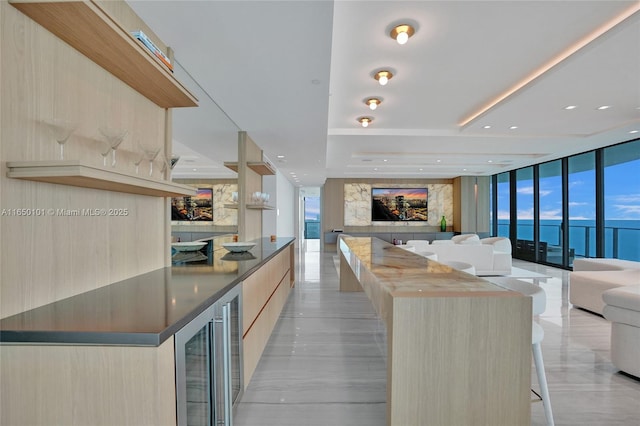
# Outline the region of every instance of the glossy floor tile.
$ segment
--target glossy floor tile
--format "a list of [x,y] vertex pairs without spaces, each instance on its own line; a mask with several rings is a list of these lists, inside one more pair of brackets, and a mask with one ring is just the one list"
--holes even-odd
[[[386,351],[385,330],[366,296],[361,293],[340,293],[333,253],[322,253],[316,244],[303,244],[297,260],[297,283],[284,309],[246,392],[237,407],[234,419],[234,426],[314,426],[319,425],[370,426],[385,425]],[[609,351],[610,324],[603,318],[572,307],[568,302],[568,271],[515,260],[513,266],[545,276],[520,279],[540,285],[547,292],[547,311],[537,319],[546,332],[542,347],[553,410],[556,425],[640,426],[640,380],[618,373],[610,362]],[[545,425],[543,406],[541,402],[532,404],[532,425]],[[532,367],[532,387],[538,391],[535,371]]]

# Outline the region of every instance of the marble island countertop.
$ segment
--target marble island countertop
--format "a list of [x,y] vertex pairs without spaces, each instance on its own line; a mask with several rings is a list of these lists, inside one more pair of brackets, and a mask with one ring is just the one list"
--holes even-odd
[[507,297],[519,295],[483,279],[429,259],[376,238],[366,237],[344,237],[341,241],[341,249],[344,261],[348,264],[358,282],[355,286],[363,289],[370,299],[381,318],[387,320],[393,311],[393,299],[398,298],[455,297]]
[[360,265],[374,273],[380,283],[393,297],[426,296],[433,297],[437,293],[443,296],[450,295],[459,292],[503,292],[508,291],[479,277],[459,271],[450,267],[388,243],[376,238],[369,238],[365,237],[353,238],[345,237],[343,249],[357,258]]
[[231,237],[217,237],[210,240],[208,249],[200,260],[175,264],[171,267],[162,268],[12,316],[0,320],[0,344],[27,343],[124,345],[158,346],[232,288],[293,242],[294,238],[279,238],[274,243],[268,238],[254,240],[256,246],[244,255],[232,255],[220,244],[231,241]]

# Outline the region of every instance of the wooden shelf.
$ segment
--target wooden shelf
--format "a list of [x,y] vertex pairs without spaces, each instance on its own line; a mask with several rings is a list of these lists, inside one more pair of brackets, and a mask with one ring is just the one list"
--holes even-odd
[[[260,175],[275,175],[275,170],[271,164],[267,162],[247,162],[247,166],[254,171]],[[224,162],[224,166],[238,173],[238,162]]]
[[236,162],[223,162],[224,166],[228,168],[237,173],[238,171],[238,163]]
[[162,181],[125,173],[109,169],[86,165],[74,160],[54,161],[7,162],[7,176],[12,178],[51,183],[111,191],[159,197],[171,197],[185,195],[196,196],[196,188],[167,181]]
[[276,208],[271,206],[262,204],[247,204],[246,207],[248,209],[270,210],[274,210]]
[[224,208],[229,209],[238,209],[238,204],[224,204]]
[[197,106],[197,99],[176,79],[168,68],[126,30],[113,20],[111,16],[96,3],[92,1],[10,0],[10,4],[34,20],[106,70],[162,108],[185,107]]
[[266,162],[247,162],[247,166],[253,170],[257,173],[261,175],[275,175],[275,170],[272,165]]

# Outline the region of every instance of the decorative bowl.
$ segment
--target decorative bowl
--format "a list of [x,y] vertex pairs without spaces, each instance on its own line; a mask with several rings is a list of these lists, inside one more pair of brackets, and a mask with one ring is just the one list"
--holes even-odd
[[222,256],[220,259],[226,261],[237,261],[252,260],[257,258],[251,253],[249,252],[229,252]]
[[172,248],[179,252],[184,252],[197,251],[204,247],[208,242],[195,242],[175,242],[170,244]]
[[253,248],[256,244],[257,243],[249,242],[229,242],[227,243],[222,243],[222,246],[227,250],[233,253],[240,253],[245,252]]

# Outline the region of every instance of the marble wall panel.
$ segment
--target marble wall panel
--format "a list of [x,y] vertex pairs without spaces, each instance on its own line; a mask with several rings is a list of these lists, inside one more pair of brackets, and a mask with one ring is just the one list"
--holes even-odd
[[[428,184],[424,185],[414,184],[378,184],[374,185],[362,183],[348,183],[344,185],[344,226],[439,226],[442,217],[444,214],[448,226],[453,226],[453,184]],[[388,187],[407,188],[426,187],[428,190],[428,223],[422,222],[372,222],[371,217],[371,192],[372,186],[379,187]]]
[[220,226],[237,225],[238,214],[238,210],[236,209],[225,208],[225,204],[233,204],[232,193],[238,191],[238,184],[231,184],[225,183],[223,184],[216,184],[212,185],[213,193],[213,225]]
[[345,214],[344,221],[344,226],[367,226],[371,225],[371,184],[356,183],[354,184],[344,184],[344,210]]

